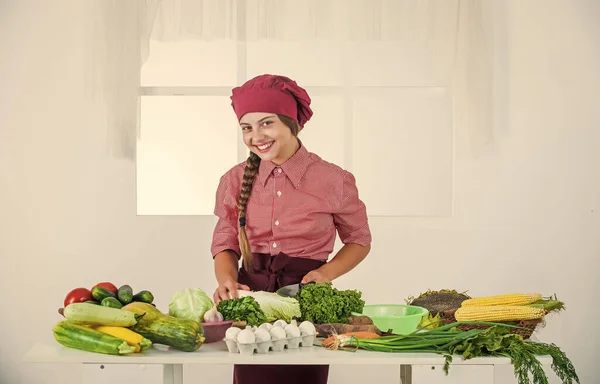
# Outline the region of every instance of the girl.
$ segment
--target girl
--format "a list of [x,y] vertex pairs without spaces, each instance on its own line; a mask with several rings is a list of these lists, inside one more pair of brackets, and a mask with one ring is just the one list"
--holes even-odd
[[[218,218],[214,231],[211,249],[214,260],[216,278],[219,285],[214,294],[214,302],[236,297],[238,289],[273,292],[284,285],[313,282],[330,282],[353,269],[366,257],[370,250],[371,237],[365,205],[359,198],[355,180],[352,174],[308,151],[297,136],[313,113],[310,107],[311,99],[305,90],[287,77],[267,74],[258,76],[233,89],[231,101],[243,134],[243,141],[250,151],[248,159],[232,168],[221,177],[216,196],[215,214]],[[328,377],[328,366],[284,366],[244,366],[236,365],[234,369],[234,384],[305,383],[326,384]],[[331,261],[327,261],[333,249],[337,233],[344,245]],[[238,262],[241,257],[242,265],[238,272]]]

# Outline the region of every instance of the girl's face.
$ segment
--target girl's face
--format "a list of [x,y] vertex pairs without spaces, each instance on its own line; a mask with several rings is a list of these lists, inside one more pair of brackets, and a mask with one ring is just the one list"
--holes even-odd
[[276,114],[257,112],[245,114],[240,121],[240,125],[243,133],[243,140],[246,146],[263,160],[271,161],[276,164],[280,165],[292,156],[299,147],[299,143],[296,137],[292,133],[291,129],[282,122]]

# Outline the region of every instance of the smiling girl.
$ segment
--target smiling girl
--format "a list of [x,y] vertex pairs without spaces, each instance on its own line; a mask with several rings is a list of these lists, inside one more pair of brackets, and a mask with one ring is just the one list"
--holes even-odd
[[[313,282],[330,282],[350,271],[366,257],[370,250],[371,237],[365,205],[359,198],[355,179],[352,174],[308,151],[297,136],[312,116],[311,100],[306,91],[289,78],[275,75],[260,75],[233,89],[231,98],[233,108],[238,119],[244,142],[250,151],[248,159],[232,168],[221,177],[216,195],[215,214],[218,218],[214,231],[211,248],[218,285],[213,297],[216,302],[236,297],[238,289],[273,292],[284,285]],[[235,365],[233,382],[238,384],[299,382],[325,384],[328,378],[328,365],[311,366],[301,365],[251,366]],[[337,234],[344,245],[328,263],[329,257],[333,250]],[[243,265],[238,270],[240,257]]]

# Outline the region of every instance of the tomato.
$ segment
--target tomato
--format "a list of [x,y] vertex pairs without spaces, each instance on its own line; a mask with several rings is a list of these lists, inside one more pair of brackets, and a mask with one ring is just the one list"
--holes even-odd
[[116,295],[117,295],[118,291],[118,288],[113,284],[109,282],[101,282],[92,287],[92,290],[96,287],[98,286],[106,289]]
[[64,305],[65,307],[70,304],[74,303],[83,302],[90,300],[94,300],[93,295],[92,297],[91,291],[86,288],[80,288],[76,288],[70,291],[67,295],[64,300]]

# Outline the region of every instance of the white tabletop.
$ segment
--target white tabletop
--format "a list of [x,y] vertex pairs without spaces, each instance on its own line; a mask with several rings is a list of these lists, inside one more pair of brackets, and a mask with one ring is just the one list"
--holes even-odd
[[[202,345],[196,352],[183,352],[156,345],[143,353],[117,356],[83,351],[65,347],[57,343],[39,343],[34,345],[25,356],[25,362],[34,363],[95,363],[110,364],[114,363],[137,364],[272,364],[291,364],[304,365],[308,364],[349,365],[363,364],[370,365],[413,365],[422,364],[429,365],[444,364],[445,360],[442,355],[418,353],[395,353],[373,352],[361,350],[355,352],[335,351],[330,351],[318,346],[307,347],[264,354],[244,355],[237,353],[229,353],[224,342],[220,342]],[[506,365],[511,364],[510,359],[503,357],[484,357],[466,360],[457,355],[453,357],[453,364],[484,365]],[[538,356],[539,360],[544,364],[550,364],[552,359],[548,356]]]

